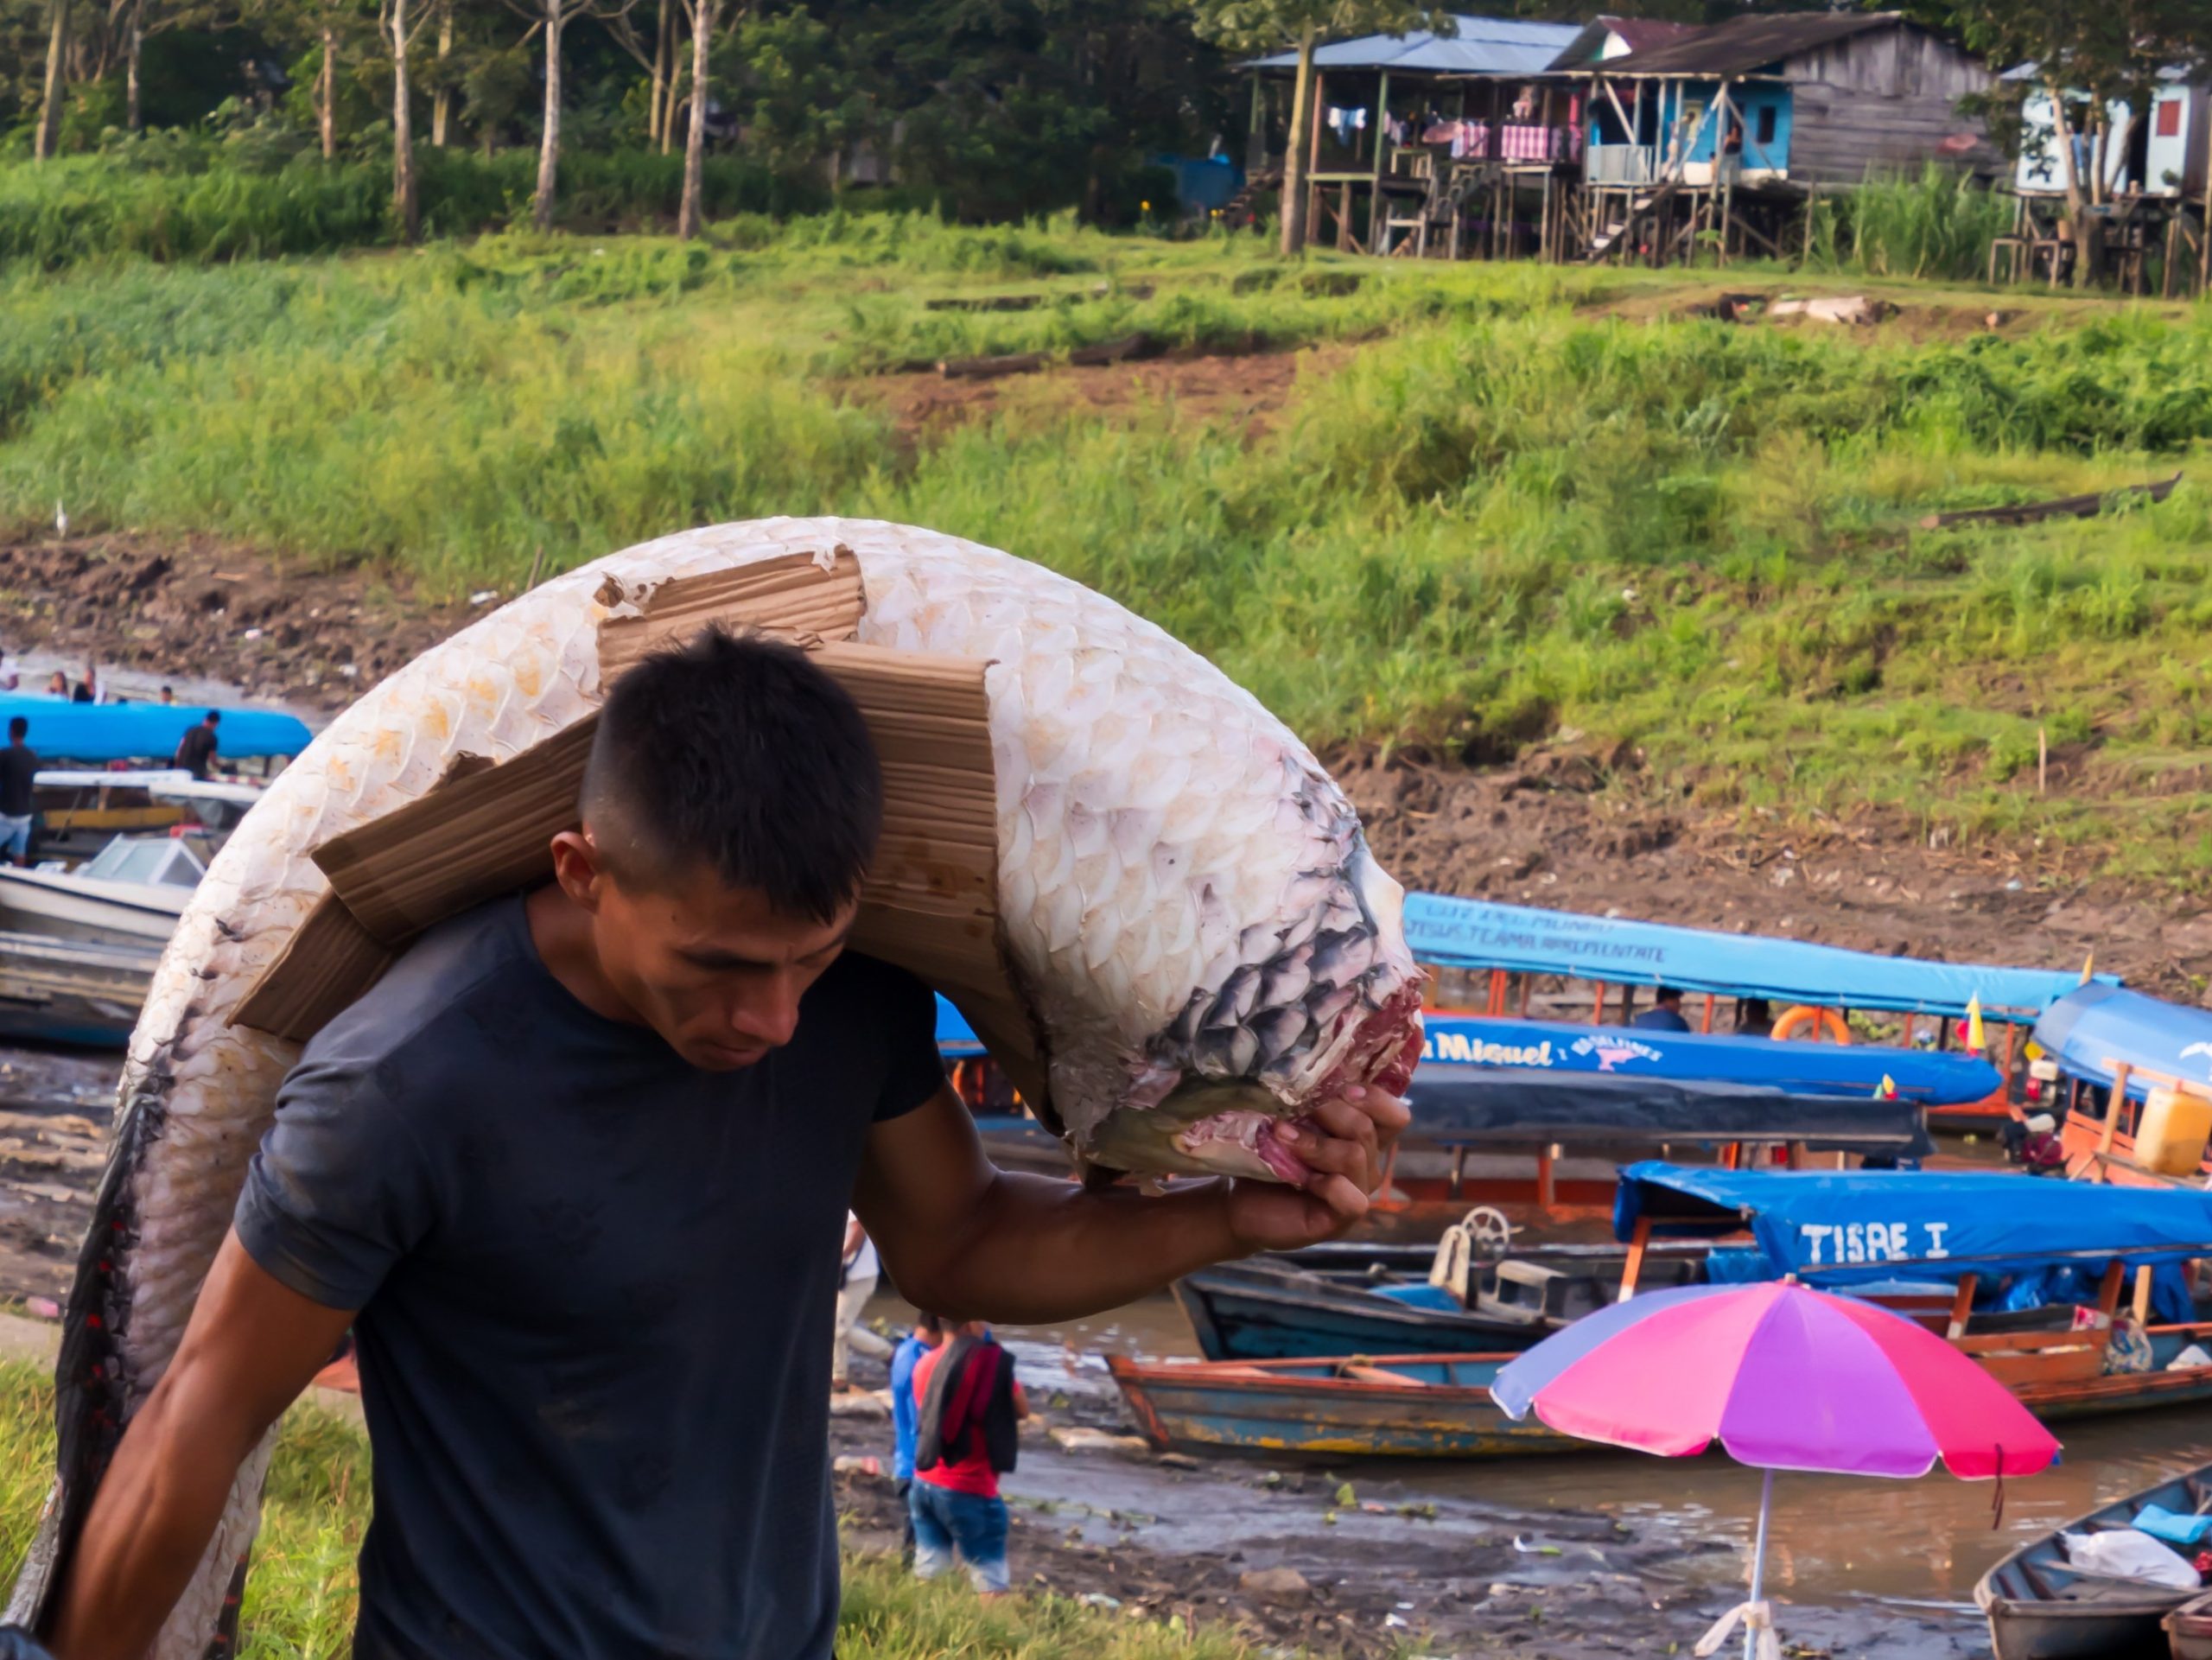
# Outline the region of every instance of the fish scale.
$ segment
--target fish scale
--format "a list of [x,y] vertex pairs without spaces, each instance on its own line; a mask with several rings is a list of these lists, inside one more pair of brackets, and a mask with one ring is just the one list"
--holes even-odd
[[[60,1542],[80,1523],[123,1419],[156,1383],[175,1352],[297,1046],[228,1023],[230,1014],[326,889],[310,849],[423,794],[462,753],[504,761],[570,725],[598,704],[602,584],[621,593],[789,554],[851,549],[864,587],[861,643],[994,661],[985,676],[996,783],[1002,946],[1046,1044],[1053,1100],[1078,1154],[1116,1168],[1280,1175],[1265,1128],[1349,1080],[1401,1086],[1419,1046],[1418,974],[1404,945],[1396,887],[1369,858],[1354,813],[1312,756],[1257,701],[1160,630],[1078,584],[997,551],[928,531],[869,520],[770,519],[696,530],[639,545],[551,580],[434,648],[364,695],[275,781],[210,867],[164,953],[124,1066],[109,1167],[64,1321],[56,1492],[10,1599],[10,1618],[36,1619],[51,1588]],[[206,1557],[152,1651],[154,1660],[199,1660],[208,1650],[256,1525],[267,1441],[243,1470]],[[1203,1025],[1228,992],[1225,1024]]]

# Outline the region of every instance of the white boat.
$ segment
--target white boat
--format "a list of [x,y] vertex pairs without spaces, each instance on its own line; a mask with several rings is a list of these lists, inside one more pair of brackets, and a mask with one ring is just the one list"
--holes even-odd
[[165,944],[204,870],[204,863],[183,838],[118,836],[87,862],[77,868],[0,868],[0,930],[97,943]]

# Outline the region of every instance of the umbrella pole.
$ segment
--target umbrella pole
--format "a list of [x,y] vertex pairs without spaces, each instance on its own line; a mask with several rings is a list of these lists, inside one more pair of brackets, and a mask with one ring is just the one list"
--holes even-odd
[[[1774,1473],[1770,1467],[1764,1471],[1761,1503],[1758,1522],[1751,1571],[1749,1601],[1755,1606],[1762,1600],[1764,1573],[1766,1561],[1769,1526]],[[1745,1624],[1744,1660],[1757,1660],[1758,1627],[1747,1620]]]

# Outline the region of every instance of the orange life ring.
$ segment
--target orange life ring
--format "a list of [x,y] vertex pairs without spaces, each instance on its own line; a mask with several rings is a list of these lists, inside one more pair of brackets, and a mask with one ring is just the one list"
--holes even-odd
[[1785,1010],[1772,1027],[1770,1036],[1777,1040],[1787,1040],[1797,1036],[1801,1029],[1809,1027],[1808,1037],[1813,1040],[1827,1040],[1847,1045],[1852,1040],[1847,1024],[1841,1014],[1833,1009],[1800,1004]]

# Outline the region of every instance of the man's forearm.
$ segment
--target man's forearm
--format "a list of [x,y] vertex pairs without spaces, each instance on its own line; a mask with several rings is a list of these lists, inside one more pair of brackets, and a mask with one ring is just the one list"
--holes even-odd
[[178,1413],[175,1392],[159,1387],[134,1420],[101,1486],[73,1555],[47,1640],[55,1660],[137,1660],[144,1654],[193,1574],[215,1530],[239,1464],[251,1447],[188,1443],[173,1429],[190,1416]]
[[1048,1323],[1095,1314],[1149,1294],[1189,1271],[1245,1252],[1230,1225],[1223,1184],[1214,1182],[1151,1199],[1125,1187],[1091,1193],[1063,1180],[997,1172],[956,1238],[936,1241],[926,1263],[888,1262],[904,1295],[950,1319],[980,1319],[1011,1325]]

